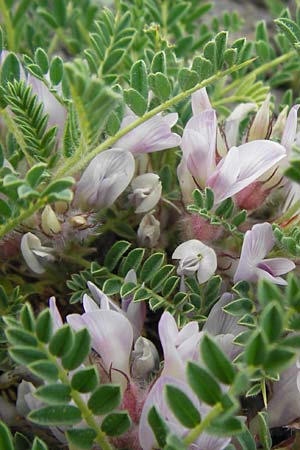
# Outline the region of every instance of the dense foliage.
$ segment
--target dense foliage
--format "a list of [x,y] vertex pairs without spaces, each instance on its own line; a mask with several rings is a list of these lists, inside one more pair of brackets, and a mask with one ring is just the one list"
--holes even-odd
[[212,3],[201,0],[130,0],[126,1],[62,0],[0,0],[0,311],[0,450],[95,449],[152,450],[299,449],[300,391],[300,133],[298,129],[300,54],[300,6],[296,0],[289,9],[282,0],[263,1],[270,21],[256,19],[251,37],[244,37],[245,19],[234,11],[217,12]]

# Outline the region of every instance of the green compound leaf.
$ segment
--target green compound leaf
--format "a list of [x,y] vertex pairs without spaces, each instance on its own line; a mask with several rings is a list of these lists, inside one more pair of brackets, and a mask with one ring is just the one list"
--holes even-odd
[[75,336],[74,342],[72,346],[71,350],[67,355],[62,358],[62,364],[65,369],[69,370],[73,370],[80,366],[84,361],[87,357],[90,352],[91,346],[91,339],[88,330],[84,328],[76,333]]

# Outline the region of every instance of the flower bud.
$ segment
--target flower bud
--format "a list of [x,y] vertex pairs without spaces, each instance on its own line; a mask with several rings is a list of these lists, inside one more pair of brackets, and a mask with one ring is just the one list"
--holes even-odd
[[157,350],[153,343],[149,340],[141,336],[136,340],[132,354],[131,373],[134,378],[140,378],[144,379],[148,377],[153,371],[157,371],[159,368],[159,355]]
[[248,141],[251,141],[260,139],[264,139],[267,137],[270,121],[270,94],[269,94],[259,109],[250,128],[248,137]]
[[50,236],[54,234],[58,234],[61,230],[61,225],[57,218],[55,213],[51,207],[50,205],[47,205],[43,211],[41,217],[41,226],[44,233]]
[[160,237],[160,222],[151,214],[146,214],[141,221],[137,232],[137,236],[139,245],[145,247],[154,248],[157,243]]
[[131,184],[132,189],[133,193],[129,195],[129,198],[134,205],[136,206],[135,213],[146,213],[152,210],[156,205],[159,201],[161,196],[162,190],[162,185],[159,176],[153,173],[148,173],[139,176],[134,179]]

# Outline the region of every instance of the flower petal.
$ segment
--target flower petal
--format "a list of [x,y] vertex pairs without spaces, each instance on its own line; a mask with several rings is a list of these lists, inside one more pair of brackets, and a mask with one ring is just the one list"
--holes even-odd
[[273,275],[276,276],[284,274],[289,272],[295,269],[295,263],[286,258],[273,258],[269,259],[264,259],[262,262],[266,264],[271,270]]
[[288,115],[285,126],[283,132],[281,142],[281,143],[286,149],[289,156],[290,153],[295,139],[296,137],[298,116],[298,110],[300,106],[299,104],[297,104],[292,107]]
[[207,179],[215,168],[216,150],[216,144],[217,122],[215,111],[211,109],[194,116],[188,121],[183,134],[181,148],[182,146],[183,154],[186,160],[188,169],[202,187],[204,187]]
[[256,103],[242,103],[236,107],[228,117],[225,122],[225,126],[224,128],[226,139],[227,144],[229,148],[237,145],[239,129],[241,121],[252,111],[256,108]]
[[193,115],[196,115],[207,109],[212,109],[212,105],[211,104],[205,87],[200,89],[192,94],[191,99]]
[[239,192],[265,173],[286,157],[286,150],[282,145],[268,140],[250,141],[238,147],[231,148],[226,156],[218,165],[215,172],[208,178],[207,185],[213,189],[215,196],[215,203],[217,204]]
[[63,326],[63,323],[62,318],[58,309],[56,305],[56,301],[55,297],[51,297],[49,300],[49,307],[51,315],[53,322],[53,332],[57,331],[57,330]]
[[234,276],[234,283],[235,283],[241,280],[256,281],[258,275],[257,270],[257,266],[270,251],[273,247],[275,243],[275,239],[271,224],[266,222],[267,223],[258,224],[254,225],[251,230],[248,230],[245,234],[240,260]]
[[[131,324],[125,316],[117,312],[109,310],[100,310],[86,313],[81,316],[75,314],[67,316],[67,320],[70,325],[76,329],[81,325],[86,326],[92,338],[92,347],[101,357],[106,370],[109,371],[111,367],[120,370],[129,376],[129,361],[133,340],[133,332]],[[112,371],[112,378],[124,384],[125,378],[116,372]]]
[[112,205],[119,196],[126,188],[129,184],[134,174],[135,166],[134,158],[131,153],[116,149],[114,150],[108,150],[97,155],[90,163],[77,184],[74,202],[83,208],[90,207],[104,208]]
[[[171,128],[177,121],[178,117],[177,113],[172,113],[165,116],[158,114],[146,121],[129,132],[118,140],[115,145],[115,148],[119,148],[123,150],[126,150],[132,153],[148,153],[162,150],[178,146],[181,141],[181,136],[171,132]],[[122,124],[122,128],[135,120],[134,115],[131,114],[129,120],[123,121]]]

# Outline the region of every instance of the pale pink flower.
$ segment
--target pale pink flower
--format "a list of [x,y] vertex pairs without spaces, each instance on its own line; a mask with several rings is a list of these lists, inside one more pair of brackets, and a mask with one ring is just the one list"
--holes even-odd
[[262,278],[264,278],[276,284],[286,285],[288,283],[280,276],[295,269],[295,264],[287,258],[278,258],[264,259],[272,249],[276,242],[271,224],[267,223],[263,223],[254,225],[251,230],[248,230],[245,235],[238,266],[234,278],[234,283],[243,280],[253,282],[255,282]]
[[[160,114],[156,115],[142,123],[122,137],[115,143],[114,148],[128,151],[134,154],[155,152],[170,148],[177,147],[181,141],[181,137],[175,133],[172,133],[171,129],[176,123],[178,119],[178,113],[169,113],[164,116]],[[130,109],[122,122],[121,129],[125,128],[139,118],[133,113]]]

